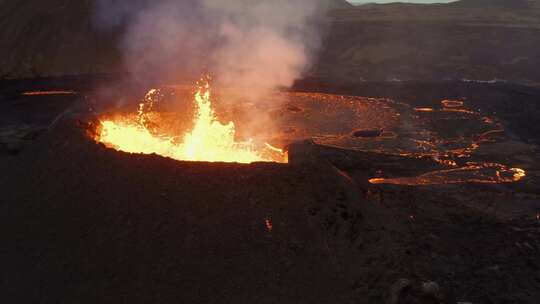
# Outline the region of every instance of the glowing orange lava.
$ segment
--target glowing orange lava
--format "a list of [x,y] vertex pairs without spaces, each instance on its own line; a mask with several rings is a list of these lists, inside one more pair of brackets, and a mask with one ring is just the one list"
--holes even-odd
[[434,112],[434,109],[429,107],[418,107],[413,109],[416,111],[419,112]]
[[157,154],[179,160],[197,161],[251,163],[256,162],[287,162],[286,153],[282,150],[267,144],[258,145],[251,140],[243,142],[236,142],[235,137],[236,132],[234,123],[223,124],[218,121],[212,106],[210,88],[208,80],[204,80],[203,84],[198,84],[197,90],[194,96],[196,108],[193,126],[191,130],[182,135],[158,134],[148,128],[145,119],[146,104],[153,102],[153,96],[157,94],[158,90],[151,90],[145,97],[145,103],[140,105],[137,119],[123,117],[118,119],[101,121],[101,130],[95,140],[118,150],[130,153]]
[[33,91],[23,92],[22,95],[25,96],[39,96],[58,95],[71,95],[78,94],[74,91],[68,90],[54,90],[52,91]]
[[503,183],[510,183],[519,181],[526,177],[525,170],[518,168],[509,168],[501,164],[489,163],[469,163],[467,166],[460,168],[430,172],[416,177],[386,178],[375,178],[368,180],[372,184],[389,184],[410,186],[429,185],[461,184],[462,183],[482,183],[486,184]]

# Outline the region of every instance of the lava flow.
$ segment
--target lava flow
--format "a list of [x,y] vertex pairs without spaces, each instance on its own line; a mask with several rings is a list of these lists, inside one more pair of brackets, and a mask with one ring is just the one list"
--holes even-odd
[[247,163],[260,162],[287,162],[287,157],[285,152],[266,143],[260,145],[250,140],[243,142],[236,142],[235,137],[236,131],[234,122],[223,124],[218,121],[212,106],[210,87],[208,80],[204,80],[198,84],[194,97],[196,108],[193,126],[191,130],[180,136],[172,134],[159,134],[154,129],[149,127],[146,121],[146,104],[154,102],[153,97],[159,92],[153,89],[146,95],[145,102],[140,105],[137,119],[126,117],[110,120],[101,120],[101,130],[98,134],[96,140],[111,148],[130,153],[157,154],[179,160],[195,161]]
[[27,96],[40,96],[59,95],[73,95],[78,94],[74,91],[70,90],[53,90],[51,91],[30,91],[24,92],[20,95]]
[[442,185],[468,183],[497,184],[495,183],[510,183],[520,181],[526,176],[526,172],[522,169],[518,168],[510,168],[501,164],[489,163],[471,163],[464,167],[455,169],[435,171],[424,174],[420,176],[412,177],[390,178],[378,178],[370,179],[369,182],[373,184],[389,184],[410,186],[433,185]]

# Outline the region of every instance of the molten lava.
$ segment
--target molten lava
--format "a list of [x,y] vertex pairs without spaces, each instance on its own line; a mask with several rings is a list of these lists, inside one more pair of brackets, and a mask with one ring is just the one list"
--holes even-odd
[[287,162],[286,153],[279,149],[267,144],[258,145],[251,140],[243,142],[236,142],[235,137],[236,132],[234,123],[223,124],[218,121],[212,105],[209,81],[205,80],[203,84],[198,84],[194,97],[196,108],[193,126],[191,130],[180,136],[174,136],[170,134],[156,134],[155,130],[149,128],[146,119],[147,105],[153,103],[153,96],[157,94],[158,90],[152,90],[145,96],[145,102],[140,105],[137,119],[123,117],[119,119],[101,121],[101,130],[95,140],[118,150],[130,153],[157,154],[179,160],[198,161],[250,163],[263,161],[274,162]]
[[501,164],[491,163],[469,163],[467,166],[460,168],[430,172],[417,177],[385,178],[373,178],[368,181],[373,184],[388,184],[412,186],[429,185],[442,185],[468,183],[480,183],[484,184],[507,183],[518,182],[527,176],[525,170],[518,168],[510,168]]
[[39,96],[58,95],[73,95],[78,94],[74,91],[70,90],[54,90],[52,91],[32,91],[24,92],[20,95],[27,96]]

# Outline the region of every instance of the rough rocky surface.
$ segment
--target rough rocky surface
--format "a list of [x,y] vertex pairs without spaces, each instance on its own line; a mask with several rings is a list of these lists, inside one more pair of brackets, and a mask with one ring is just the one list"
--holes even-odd
[[[17,168],[2,188],[10,189],[2,206],[2,221],[8,228],[2,238],[10,245],[3,251],[4,273],[9,275],[3,283],[4,299],[19,302],[111,302],[125,301],[138,303],[197,302],[333,302],[351,299],[347,284],[354,276],[338,248],[352,246],[368,235],[360,235],[360,230],[380,230],[383,224],[370,216],[370,222],[362,221],[362,198],[354,196],[354,189],[347,189],[347,182],[334,169],[314,166],[297,167],[274,164],[255,164],[251,165],[183,163],[155,156],[138,156],[119,153],[96,144],[82,133],[77,121],[68,120],[60,123],[32,149],[28,149],[13,165]],[[38,288],[23,288],[27,284]]]

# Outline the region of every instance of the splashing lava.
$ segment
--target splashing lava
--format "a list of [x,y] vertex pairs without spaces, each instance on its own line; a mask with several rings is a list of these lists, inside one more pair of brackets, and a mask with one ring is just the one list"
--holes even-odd
[[[286,162],[286,154],[281,150],[265,144],[260,147],[251,141],[241,142],[234,141],[236,132],[234,123],[223,124],[218,121],[212,107],[210,87],[208,79],[203,79],[197,85],[197,90],[194,96],[196,107],[193,129],[183,135],[183,141],[179,143],[175,140],[176,136],[166,135],[156,135],[146,126],[144,116],[145,106],[141,104],[139,110],[138,120],[130,119],[125,117],[113,120],[101,120],[101,130],[98,134],[96,140],[111,148],[130,153],[157,154],[179,160],[196,161],[223,162],[251,163],[256,162]],[[145,101],[152,102],[152,95],[156,94],[157,90],[151,90],[146,96]]]

